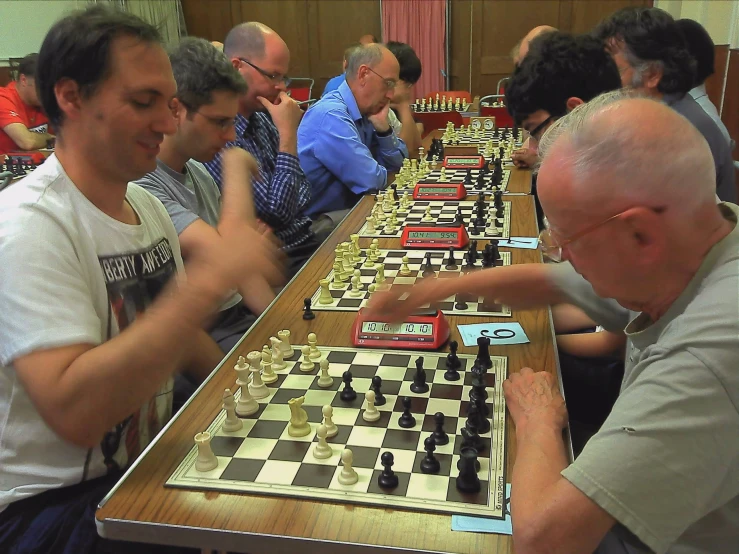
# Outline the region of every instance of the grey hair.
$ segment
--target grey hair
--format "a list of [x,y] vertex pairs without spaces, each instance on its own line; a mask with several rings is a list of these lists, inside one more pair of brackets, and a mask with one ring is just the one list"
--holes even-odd
[[265,33],[273,32],[271,28],[259,22],[247,22],[235,26],[228,34],[224,42],[224,53],[229,57],[243,56],[252,59],[260,59],[264,57],[265,53]]
[[379,44],[374,43],[363,46],[360,46],[350,53],[347,62],[346,76],[348,80],[352,81],[357,78],[359,68],[364,65],[372,68],[381,62],[383,54],[383,46]]
[[[710,148],[702,135],[689,121],[660,102],[629,89],[620,89],[605,93],[578,107],[557,121],[546,131],[539,144],[540,163],[544,164],[556,145],[566,141],[569,147],[568,157],[572,162],[574,178],[573,189],[576,195],[585,195],[595,205],[606,202],[616,197],[630,203],[650,205],[668,204],[677,206],[679,210],[691,210],[705,202],[715,202],[715,168]],[[618,120],[618,113],[633,102],[652,103],[655,109],[666,110],[669,118],[664,118],[665,126],[658,129],[643,127],[640,122],[626,119]],[[606,188],[605,182],[616,187]],[[607,114],[617,116],[603,118]],[[617,125],[612,124],[615,118]]]
[[216,91],[225,91],[241,94],[246,92],[247,87],[243,78],[222,52],[205,39],[192,37],[185,37],[170,52],[170,61],[177,86],[177,98],[190,110],[195,111],[204,105],[210,104],[213,100],[212,93]]
[[644,75],[649,69],[653,69],[655,71],[660,71],[663,75],[665,70],[664,63],[660,60],[644,60],[638,57],[624,41],[621,47],[622,51],[627,62],[632,69],[633,75],[631,82],[629,86],[633,88],[639,88],[644,86]]

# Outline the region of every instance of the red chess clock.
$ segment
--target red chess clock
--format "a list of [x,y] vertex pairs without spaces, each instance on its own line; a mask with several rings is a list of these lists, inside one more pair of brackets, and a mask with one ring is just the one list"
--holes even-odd
[[420,182],[414,187],[413,200],[463,200],[467,194],[464,183],[426,183]]
[[458,249],[464,248],[469,242],[469,236],[464,225],[459,224],[439,225],[422,225],[406,225],[403,229],[401,237],[401,244],[403,248],[436,249],[447,249],[451,247]]
[[485,164],[485,157],[478,155],[470,155],[468,156],[446,156],[443,163],[443,166],[448,169],[481,169]]
[[366,318],[365,309],[361,308],[358,313],[352,329],[352,342],[355,347],[424,350],[437,350],[447,341],[450,335],[450,326],[441,311],[429,309],[410,316],[402,323],[389,323]]

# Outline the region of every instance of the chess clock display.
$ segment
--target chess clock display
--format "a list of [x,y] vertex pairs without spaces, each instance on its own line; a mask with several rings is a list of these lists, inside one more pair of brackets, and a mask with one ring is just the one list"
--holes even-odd
[[354,346],[369,348],[379,348],[425,350],[437,350],[448,340],[450,333],[450,328],[445,316],[438,310],[428,310],[414,314],[401,323],[382,322],[367,318],[365,309],[360,309],[352,329],[352,341]]
[[448,169],[482,169],[486,162],[485,157],[478,155],[471,155],[469,156],[446,156],[443,163],[443,166]]
[[435,225],[422,225],[408,225],[404,227],[401,237],[401,244],[403,248],[442,249],[447,249],[450,247],[457,249],[464,248],[469,242],[469,236],[465,227],[463,224]]
[[416,184],[413,193],[413,200],[461,200],[466,198],[467,193],[464,183],[426,183],[420,182]]

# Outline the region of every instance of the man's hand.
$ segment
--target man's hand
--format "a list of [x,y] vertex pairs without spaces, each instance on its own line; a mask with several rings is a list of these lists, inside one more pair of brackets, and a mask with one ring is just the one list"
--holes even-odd
[[390,104],[390,107],[398,109],[403,106],[406,105],[406,106],[410,104],[410,94],[411,88],[403,85],[403,84],[399,82],[395,89],[395,94]]
[[516,167],[524,169],[528,168],[532,168],[535,166],[539,159],[537,151],[530,148],[522,148],[512,152],[511,156],[513,163]]
[[388,131],[390,127],[388,120],[388,113],[390,109],[390,103],[388,103],[376,114],[368,116],[368,119],[372,124],[377,132],[384,133]]
[[[368,317],[374,317],[384,321],[401,321],[425,305],[441,301],[453,294],[455,290],[449,287],[454,285],[453,279],[428,279],[412,287],[401,285],[393,285],[388,291],[374,293],[367,306]],[[406,298],[400,301],[400,296],[407,294]]]
[[507,407],[517,428],[524,428],[533,423],[540,425],[546,425],[556,429],[563,429],[567,423],[568,415],[564,400],[556,384],[553,375],[547,372],[534,372],[531,368],[525,367],[518,373],[513,373],[503,384]]
[[262,104],[270,115],[278,131],[280,139],[280,150],[296,155],[297,133],[297,129],[302,118],[303,112],[297,102],[284,92],[280,92],[277,103],[273,104],[263,97],[257,98]]

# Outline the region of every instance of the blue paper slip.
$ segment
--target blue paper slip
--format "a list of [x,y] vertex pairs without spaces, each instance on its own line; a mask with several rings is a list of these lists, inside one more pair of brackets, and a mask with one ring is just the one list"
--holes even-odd
[[522,344],[530,342],[528,338],[520,324],[515,322],[507,323],[491,323],[460,325],[458,327],[464,346],[477,346],[477,339],[481,336],[489,337],[492,345]]
[[512,535],[512,526],[510,514],[510,497],[511,485],[506,483],[506,502],[504,510],[505,516],[505,520],[496,520],[471,516],[455,515],[452,516],[452,530],[457,531],[501,534]]
[[501,247],[511,248],[532,249],[536,249],[538,246],[538,238],[528,237],[511,237],[508,239],[498,239],[498,245]]

